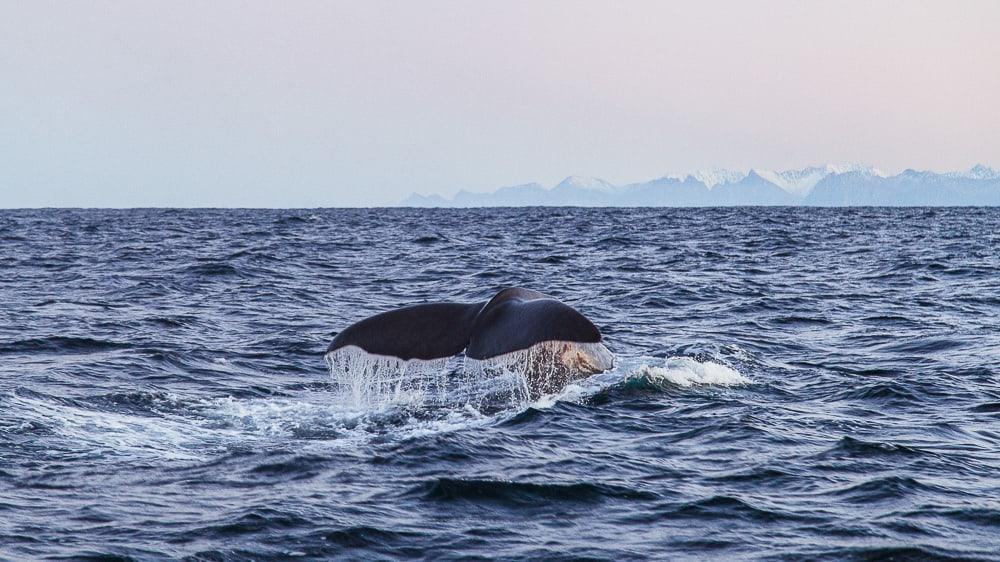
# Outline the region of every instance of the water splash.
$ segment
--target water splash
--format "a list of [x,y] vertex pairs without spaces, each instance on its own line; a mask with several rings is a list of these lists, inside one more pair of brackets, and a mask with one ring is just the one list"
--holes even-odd
[[339,383],[340,393],[332,395],[327,391],[298,393],[295,397],[237,398],[231,396],[193,399],[172,395],[148,397],[146,393],[136,392],[135,407],[124,410],[93,409],[92,404],[60,401],[46,395],[10,393],[0,397],[0,402],[17,425],[0,427],[13,435],[44,435],[48,446],[64,452],[87,450],[90,454],[193,463],[232,448],[272,448],[294,440],[298,449],[321,451],[368,442],[374,437],[389,435],[399,439],[466,429],[517,414],[527,408],[544,409],[562,402],[583,403],[609,388],[638,379],[679,386],[748,384],[750,380],[731,368],[710,361],[700,362],[683,356],[663,359],[625,357],[617,368],[588,377],[567,373],[564,353],[583,350],[596,355],[606,350],[587,343],[572,347],[561,342],[549,342],[487,360],[404,361],[346,348],[327,357],[334,379]]
[[614,358],[602,343],[585,343],[558,341],[545,341],[524,349],[483,360],[466,359],[463,370],[467,379],[496,381],[502,383],[497,394],[515,404],[523,404],[546,395],[562,391],[569,383],[584,378],[590,373],[604,371],[613,367]]
[[404,360],[390,356],[371,354],[356,346],[346,346],[327,354],[325,358],[331,374],[340,387],[343,400],[347,405],[360,410],[384,409],[390,406],[409,405],[417,406],[445,400],[448,384],[448,358],[429,360]]
[[460,365],[450,368],[448,359],[428,360],[403,360],[389,356],[371,354],[356,346],[339,348],[326,356],[331,375],[342,390],[345,402],[355,408],[366,410],[391,406],[469,405],[481,411],[495,411],[499,409],[522,406],[542,396],[560,391],[573,381],[583,378],[589,373],[610,369],[614,362],[613,356],[601,343],[582,343],[558,341],[545,341],[525,349],[482,360],[465,358]]
[[633,371],[631,376],[643,378],[654,383],[668,383],[683,387],[690,387],[696,385],[738,386],[753,383],[750,379],[744,376],[734,369],[725,365],[710,361],[700,362],[689,357],[672,357],[665,359],[662,366],[643,364]]

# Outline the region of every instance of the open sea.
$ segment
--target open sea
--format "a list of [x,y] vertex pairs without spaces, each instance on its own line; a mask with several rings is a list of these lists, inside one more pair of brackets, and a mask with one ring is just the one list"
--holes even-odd
[[[199,560],[427,559],[432,560],[1000,560],[1000,208],[817,209],[807,208],[624,209],[551,209],[167,210],[0,210],[0,559]],[[324,362],[324,350],[337,331],[366,316],[399,306],[434,301],[482,302],[507,285],[538,289],[574,306],[597,324],[618,361],[614,370],[575,383],[555,395],[485,407],[457,383],[428,397],[415,392],[364,398],[345,392]],[[444,369],[459,381],[460,359]]]

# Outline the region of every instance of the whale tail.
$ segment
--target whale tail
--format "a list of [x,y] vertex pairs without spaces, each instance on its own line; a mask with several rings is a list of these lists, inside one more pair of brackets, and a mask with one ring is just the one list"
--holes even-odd
[[410,306],[378,314],[355,323],[338,334],[327,348],[328,359],[342,349],[357,348],[386,362],[434,361],[446,359],[464,352],[469,363],[483,369],[505,368],[517,365],[534,380],[550,381],[539,387],[539,391],[547,391],[572,379],[610,369],[613,365],[613,356],[601,342],[601,333],[593,323],[575,309],[545,294],[523,288],[509,288],[501,291],[486,303],[435,303]]
[[454,356],[462,352],[469,344],[476,318],[483,304],[433,303],[410,306],[378,314],[362,320],[348,327],[335,337],[327,349],[327,354],[349,346],[357,347],[370,354],[393,357],[406,361],[415,359],[424,361]]

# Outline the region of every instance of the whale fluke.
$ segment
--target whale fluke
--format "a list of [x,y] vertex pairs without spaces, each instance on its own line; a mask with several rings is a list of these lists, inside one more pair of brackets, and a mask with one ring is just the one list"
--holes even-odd
[[[435,303],[410,306],[378,314],[352,324],[337,335],[327,349],[328,359],[340,350],[353,347],[372,355],[401,362],[442,360],[463,353],[483,371],[496,366],[510,367],[519,362],[520,371],[528,375],[531,394],[550,390],[575,378],[610,369],[613,365],[613,356],[603,345],[600,330],[580,312],[552,297],[531,289],[509,288],[501,291],[486,303]],[[539,380],[544,376],[545,384],[530,382]]]
[[351,325],[336,336],[327,349],[327,353],[352,345],[372,354],[390,356],[405,360],[428,360],[449,357],[459,354],[467,347],[477,315],[483,304],[433,303],[410,306],[374,315]]
[[573,308],[553,298],[533,290],[518,288],[508,288],[497,293],[479,312],[466,351],[468,357],[481,360],[528,348],[536,344],[547,341],[558,341],[582,343],[600,343],[602,338],[600,332],[592,322]]

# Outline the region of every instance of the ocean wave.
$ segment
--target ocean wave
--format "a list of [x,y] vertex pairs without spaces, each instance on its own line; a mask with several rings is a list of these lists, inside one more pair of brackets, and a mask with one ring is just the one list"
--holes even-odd
[[923,493],[945,491],[943,487],[927,484],[912,477],[890,476],[883,476],[863,480],[832,491],[832,495],[842,498],[848,502],[866,504],[874,504],[878,502],[891,501],[917,496]]
[[570,483],[544,483],[483,479],[440,478],[415,486],[410,492],[429,500],[446,502],[457,501],[487,502],[513,506],[548,505],[554,501],[562,502],[587,503],[600,501],[606,499],[643,500],[653,500],[659,498],[657,494],[618,485],[586,482]]
[[186,277],[188,276],[197,278],[202,277],[214,277],[237,276],[243,275],[242,271],[236,267],[227,263],[221,262],[208,262],[185,267],[178,272]]
[[716,495],[695,501],[682,504],[673,508],[668,511],[670,517],[679,518],[702,519],[710,520],[722,517],[733,520],[739,520],[759,522],[791,521],[796,522],[821,521],[822,517],[815,515],[797,513],[774,507],[758,504],[748,499],[723,495]]
[[835,458],[898,457],[918,457],[924,455],[933,455],[933,453],[914,447],[891,443],[859,440],[846,435],[832,448],[822,453],[821,456]]
[[392,531],[370,526],[353,526],[322,533],[324,540],[346,548],[381,546],[420,539],[424,534],[397,530]]
[[57,336],[50,336],[18,340],[7,342],[0,342],[0,354],[15,353],[55,353],[78,354],[91,353],[112,350],[130,348],[131,344],[108,340],[83,337]]
[[701,361],[688,357],[671,357],[664,360],[662,365],[642,365],[635,370],[631,376],[658,384],[669,384],[684,387],[689,387],[697,385],[734,386],[752,384],[751,380],[730,367],[713,361]]

